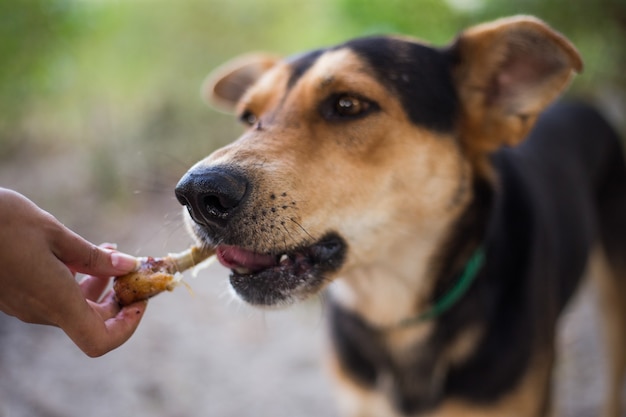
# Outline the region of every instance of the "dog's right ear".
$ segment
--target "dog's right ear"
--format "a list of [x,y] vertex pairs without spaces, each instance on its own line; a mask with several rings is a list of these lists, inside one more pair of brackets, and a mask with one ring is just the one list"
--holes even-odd
[[273,55],[261,53],[255,53],[241,56],[230,61],[216,69],[208,75],[203,84],[201,92],[204,101],[220,110],[228,112],[232,112],[238,102],[242,97],[248,88],[258,80],[264,73],[275,65],[281,59]]

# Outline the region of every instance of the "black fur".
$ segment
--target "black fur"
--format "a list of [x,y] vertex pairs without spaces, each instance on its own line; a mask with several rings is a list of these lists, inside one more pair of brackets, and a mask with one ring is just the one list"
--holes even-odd
[[[437,300],[456,278],[473,247],[482,242],[486,250],[486,261],[478,277],[466,295],[451,309],[438,318],[432,335],[414,348],[415,354],[401,360],[389,350],[382,337],[385,330],[372,327],[359,318],[335,305],[331,309],[331,330],[334,343],[344,369],[365,387],[374,388],[378,376],[385,374],[394,376],[395,390],[390,399],[398,411],[408,415],[432,410],[445,399],[456,398],[479,404],[493,403],[513,389],[538,353],[552,353],[557,318],[577,288],[593,243],[599,238],[608,246],[622,248],[621,257],[613,256],[615,263],[624,256],[626,229],[626,169],[618,136],[594,110],[581,104],[560,104],[545,112],[525,142],[518,147],[501,149],[492,157],[499,181],[497,189],[488,188],[482,183],[475,184],[475,200],[460,219],[440,256],[439,277],[431,298]],[[478,324],[486,330],[473,354],[462,363],[445,365],[445,376],[440,382],[434,377],[434,369],[445,349],[462,331]],[[547,392],[550,387],[537,387]]]
[[[458,98],[452,81],[448,57],[437,50],[420,44],[384,37],[369,37],[350,41],[333,49],[350,49],[367,62],[377,79],[381,80],[393,95],[399,97],[408,118],[414,123],[438,131],[449,132],[454,129],[458,111]],[[321,55],[328,50],[321,49],[289,59],[293,71],[288,82],[288,88],[292,88],[295,84],[314,64]]]
[[458,99],[451,76],[449,64],[446,56],[437,50],[421,44],[385,37],[372,37],[353,40],[338,48],[346,47],[354,51],[368,63],[374,71],[377,78],[387,86],[392,94],[399,98],[409,118],[414,123],[438,131],[449,132],[454,128],[458,110]]
[[297,82],[310,68],[325,51],[326,50],[320,49],[290,58],[286,61],[290,62],[292,72],[288,81],[287,88],[291,89]]

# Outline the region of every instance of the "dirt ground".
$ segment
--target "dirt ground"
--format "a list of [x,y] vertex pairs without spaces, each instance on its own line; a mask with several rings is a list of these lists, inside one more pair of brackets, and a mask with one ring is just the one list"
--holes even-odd
[[[318,299],[284,311],[258,311],[235,301],[229,291],[226,270],[217,264],[193,276],[186,274],[186,280],[194,291],[192,295],[182,287],[153,299],[136,334],[128,343],[101,358],[91,359],[82,354],[59,329],[25,324],[0,313],[0,417],[108,417],[112,416],[159,417],[336,416],[331,388],[326,378],[322,360],[324,347],[323,305]],[[21,161],[0,167],[0,185],[18,189],[38,202],[51,202],[46,207],[80,233],[95,241],[116,241],[123,250],[139,255],[157,255],[180,250],[190,242],[179,221],[180,209],[168,189],[158,196],[136,196],[134,215],[96,214],[85,219],[84,213],[96,213],[93,202],[75,203],[86,191],[73,182],[81,168],[57,181],[45,174],[65,164],[62,159],[53,158],[24,174]],[[557,395],[562,417],[586,417],[596,415],[603,393],[603,358],[591,291],[586,288],[579,296],[575,307],[567,314],[560,343],[563,353],[559,362]],[[51,190],[65,194],[48,199],[43,195]],[[72,214],[66,211],[71,204]]]

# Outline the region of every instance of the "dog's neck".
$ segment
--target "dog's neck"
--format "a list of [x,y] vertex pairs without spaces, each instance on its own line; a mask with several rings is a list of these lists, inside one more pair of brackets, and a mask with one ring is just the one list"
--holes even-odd
[[388,328],[417,313],[418,306],[426,306],[428,292],[432,291],[431,273],[429,267],[437,251],[437,247],[426,242],[418,242],[411,246],[404,244],[391,248],[385,258],[385,262],[374,262],[360,265],[352,269],[346,274],[333,282],[329,289],[334,300],[343,307],[356,313],[372,326],[380,328]]
[[[420,229],[407,231],[412,237],[411,242],[397,240],[373,261],[352,268],[329,287],[330,294],[334,301],[343,307],[357,314],[374,328],[389,329],[400,327],[409,320],[425,313],[453,287],[480,244],[485,230],[487,214],[490,205],[491,187],[482,181],[476,181],[472,190],[472,195],[464,210],[447,224],[435,225],[429,230]],[[415,324],[427,324],[427,320],[415,320]],[[426,326],[419,326],[425,330],[430,326]]]

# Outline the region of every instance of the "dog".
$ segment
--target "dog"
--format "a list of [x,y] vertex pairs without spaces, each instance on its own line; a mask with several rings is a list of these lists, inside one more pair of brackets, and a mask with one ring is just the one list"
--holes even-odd
[[218,261],[231,270],[230,283],[239,298],[258,307],[284,306],[322,292],[328,317],[329,362],[336,385],[339,414],[350,417],[425,416],[548,416],[553,410],[551,390],[557,320],[585,276],[593,276],[598,285],[606,331],[610,374],[602,416],[619,417],[626,355],[626,169],[618,135],[591,106],[572,102],[553,103],[584,65],[575,47],[562,35],[534,16],[514,16],[471,27],[441,48],[402,36],[372,36],[285,58],[261,53],[242,56],[214,71],[203,85],[203,95],[219,109],[235,113],[246,128],[241,137],[192,166],[175,188],[176,197],[186,208],[187,227],[200,245],[216,246]]

